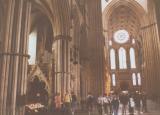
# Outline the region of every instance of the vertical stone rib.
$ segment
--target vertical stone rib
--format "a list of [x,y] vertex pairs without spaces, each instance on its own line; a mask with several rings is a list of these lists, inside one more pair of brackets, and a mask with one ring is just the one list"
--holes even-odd
[[0,97],[1,98],[0,101],[0,115],[5,115],[6,105],[7,88],[8,84],[7,82],[8,80],[8,74],[9,70],[8,69],[10,68],[8,68],[10,56],[3,54],[4,53],[10,52],[10,43],[12,28],[13,19],[14,3],[15,1],[13,0],[11,1],[7,4],[6,10],[5,8],[6,12],[6,14],[4,15],[6,20],[4,20],[4,27],[3,36],[3,40],[2,40],[4,44],[2,44],[2,53],[1,57],[2,61],[1,66],[2,70],[0,74],[1,74],[1,84],[0,82],[1,87],[0,92],[1,92]]
[[56,61],[56,72],[55,70],[56,76],[55,75],[57,81],[56,89],[57,87],[57,92],[65,93],[68,88],[65,86],[70,86],[66,84],[71,84],[67,82],[69,78],[68,75],[68,69],[70,64],[68,62],[68,57],[70,52],[68,51],[69,49],[68,45],[70,37],[69,36],[70,27],[69,18],[70,18],[69,11],[69,5],[68,1],[60,0],[54,0],[53,2],[53,6],[55,10],[54,12],[56,17],[54,21],[55,22],[54,26],[56,27],[54,33],[55,38],[56,40],[54,42],[55,46],[57,47],[55,52],[58,54],[55,61]]
[[89,90],[95,94],[96,95],[98,95],[102,93],[103,91],[103,81],[104,73],[103,58],[104,51],[103,53],[104,44],[102,39],[104,39],[102,33],[102,21],[101,16],[102,18],[101,9],[101,2],[99,0],[95,0],[93,3],[91,0],[87,0],[89,1],[86,1],[86,15],[86,19],[88,35],[88,48],[89,46],[88,54],[87,54],[89,59],[90,65],[91,66],[87,69],[90,69],[90,75],[88,75],[90,78],[90,82],[91,86],[89,86]]
[[[0,114],[3,115],[23,115],[24,111],[16,113],[17,107],[17,92],[21,94],[24,94],[26,89],[27,75],[27,61],[28,59],[26,53],[28,45],[27,41],[28,39],[29,31],[25,28],[30,24],[26,21],[27,22],[22,22],[23,6],[24,2],[23,1],[25,0],[13,0],[7,3],[8,7],[6,17],[5,29],[4,34],[4,48],[2,54],[2,61],[3,59],[2,68],[2,72],[1,87],[0,92],[1,90]],[[22,30],[22,25],[24,26],[24,30]],[[20,35],[25,34],[22,36]],[[29,17],[29,15],[26,16]]]
[[[159,68],[160,48],[159,44],[160,44],[158,32],[156,16],[155,7],[155,5],[153,1],[149,1],[148,8],[148,13],[146,17],[146,23],[144,24],[148,25],[143,29],[144,45],[143,50],[144,48],[144,58],[146,65],[144,69],[146,90],[148,91],[148,95],[149,94],[157,95],[158,85],[159,72],[158,68]],[[156,90],[153,90],[154,89]]]
[[19,53],[20,41],[21,26],[22,12],[23,4],[23,0],[20,0],[15,2],[15,8],[14,17],[13,21],[14,21],[13,25],[12,36],[11,53],[15,54],[14,53],[18,54],[18,55],[15,55],[11,56],[10,63],[10,67],[8,83],[8,87],[7,102],[7,114],[5,115],[15,115],[16,104],[17,88],[17,82],[18,70],[19,58],[20,54]]

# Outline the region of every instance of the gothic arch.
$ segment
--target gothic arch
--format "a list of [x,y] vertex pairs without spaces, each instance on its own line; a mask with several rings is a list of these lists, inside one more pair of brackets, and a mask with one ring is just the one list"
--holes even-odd
[[[48,8],[46,4],[48,3],[42,2],[42,0],[37,0],[39,1],[33,1],[32,4],[32,9],[31,16],[32,14],[36,15],[40,15],[44,18],[45,18],[53,25],[53,21],[52,20],[54,19],[51,19],[55,16],[54,15],[49,8],[49,6]],[[33,22],[31,22],[31,28],[34,28],[32,26],[35,24],[32,24],[36,22],[34,21],[37,19],[33,20]],[[33,18],[32,16],[31,18]],[[51,27],[53,28],[53,26]]]
[[[52,25],[54,36],[56,36],[60,35],[64,33],[64,34],[69,35],[70,22],[69,21],[69,3],[68,1],[58,0],[51,0],[45,1],[41,0],[37,0],[32,2],[35,7],[37,7],[44,15],[45,13],[47,17],[50,21]],[[63,11],[62,9],[63,6]]]
[[54,19],[53,17],[52,22],[55,28],[54,31],[54,36],[56,37],[62,35],[69,36],[70,27],[71,25],[69,24],[71,24],[69,20],[70,19],[69,8],[69,1],[59,0],[52,0],[52,8],[53,6],[52,12],[54,15]]
[[49,8],[49,6],[48,8],[46,4],[48,3],[44,3],[47,1],[37,0],[39,1],[34,1],[32,2],[32,6],[36,7],[38,9],[45,14],[47,15],[45,16],[48,16],[51,20],[51,16],[52,14]]
[[137,2],[134,0],[112,0],[106,7],[104,10],[103,15],[103,25],[104,31],[107,31],[108,29],[108,21],[111,15],[116,8],[120,6],[125,6],[129,7],[132,11],[134,11],[138,19],[139,21],[140,19],[141,27],[144,23],[144,20],[146,19],[142,18],[146,12],[144,8]]

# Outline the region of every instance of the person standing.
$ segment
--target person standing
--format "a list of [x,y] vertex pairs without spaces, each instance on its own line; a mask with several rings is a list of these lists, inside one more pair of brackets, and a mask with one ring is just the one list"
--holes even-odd
[[62,102],[60,93],[57,93],[55,96],[54,102],[55,104],[55,111],[57,115],[60,115],[61,114]]
[[105,115],[108,115],[109,113],[109,98],[105,93],[103,98],[105,99],[103,99],[104,103],[103,105],[104,107],[104,111]]
[[127,93],[123,93],[123,91],[120,97],[120,101],[122,105],[122,115],[126,115],[127,114],[126,110],[127,112],[127,106],[129,99],[128,94]]
[[87,110],[90,112],[92,112],[93,108],[94,97],[93,96],[91,93],[88,93],[86,101],[87,106]]
[[98,98],[97,103],[98,103],[97,107],[98,105],[98,109],[99,115],[103,115],[104,110],[103,105],[104,107],[104,98],[101,94]]
[[141,94],[137,92],[135,96],[135,106],[138,112],[138,115],[140,115],[141,103]]
[[75,94],[74,93],[73,91],[71,94],[72,101],[71,102],[72,114],[73,115],[74,115],[75,112],[77,107],[77,98]]
[[114,115],[118,115],[119,105],[119,100],[117,95],[116,94],[113,98],[111,104],[112,102],[113,113]]
[[64,103],[65,109],[65,113],[67,113],[67,115],[71,115],[71,103],[72,99],[70,93],[69,94],[68,90],[64,96]]
[[112,115],[113,111],[112,106],[112,102],[111,104],[113,97],[113,95],[111,93],[109,96],[109,113]]
[[129,111],[130,115],[134,115],[134,110],[135,106],[134,97],[133,99],[132,94],[129,99]]
[[145,92],[143,92],[142,97],[142,108],[143,112],[147,112],[147,97]]

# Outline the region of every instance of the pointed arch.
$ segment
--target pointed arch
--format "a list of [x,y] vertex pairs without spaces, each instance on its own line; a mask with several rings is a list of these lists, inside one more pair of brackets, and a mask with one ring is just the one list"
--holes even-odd
[[112,86],[116,86],[116,78],[115,74],[112,74]]
[[112,48],[110,51],[110,63],[111,69],[116,69],[116,57],[115,50]]
[[36,64],[36,57],[37,43],[37,30],[34,30],[34,31],[30,33],[29,38],[28,50],[28,54],[30,55],[29,61],[28,59],[29,64],[34,65],[32,64]]
[[108,23],[109,18],[112,13],[114,10],[115,9],[118,7],[123,5],[128,7],[132,9],[132,12],[133,10],[136,14],[138,18],[141,22],[142,25],[144,21],[144,19],[142,19],[142,16],[147,13],[145,10],[137,1],[133,0],[112,0],[106,7],[103,12],[102,19],[103,17],[103,23],[104,29],[107,29]]
[[40,81],[44,81],[46,85],[46,89],[50,95],[51,92],[51,88],[47,79],[43,72],[41,70],[39,66],[35,65],[34,66],[30,66],[31,69],[32,67],[31,71],[32,70],[28,75],[28,80],[27,78],[28,82],[29,84],[29,82],[34,80],[35,76],[37,76]]

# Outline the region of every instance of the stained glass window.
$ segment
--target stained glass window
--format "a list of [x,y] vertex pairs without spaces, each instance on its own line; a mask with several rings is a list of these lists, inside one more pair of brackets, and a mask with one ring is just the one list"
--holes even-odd
[[119,68],[122,69],[126,69],[127,68],[126,57],[126,51],[122,46],[119,50]]
[[114,38],[115,42],[122,44],[127,42],[129,39],[129,33],[125,30],[119,30],[114,33]]
[[131,68],[136,68],[135,53],[134,48],[130,48],[130,60]]
[[29,60],[28,61],[30,65],[37,63],[36,62],[36,49],[37,45],[36,47],[37,43],[37,31],[33,31],[29,36],[29,40],[28,53],[30,56]]

